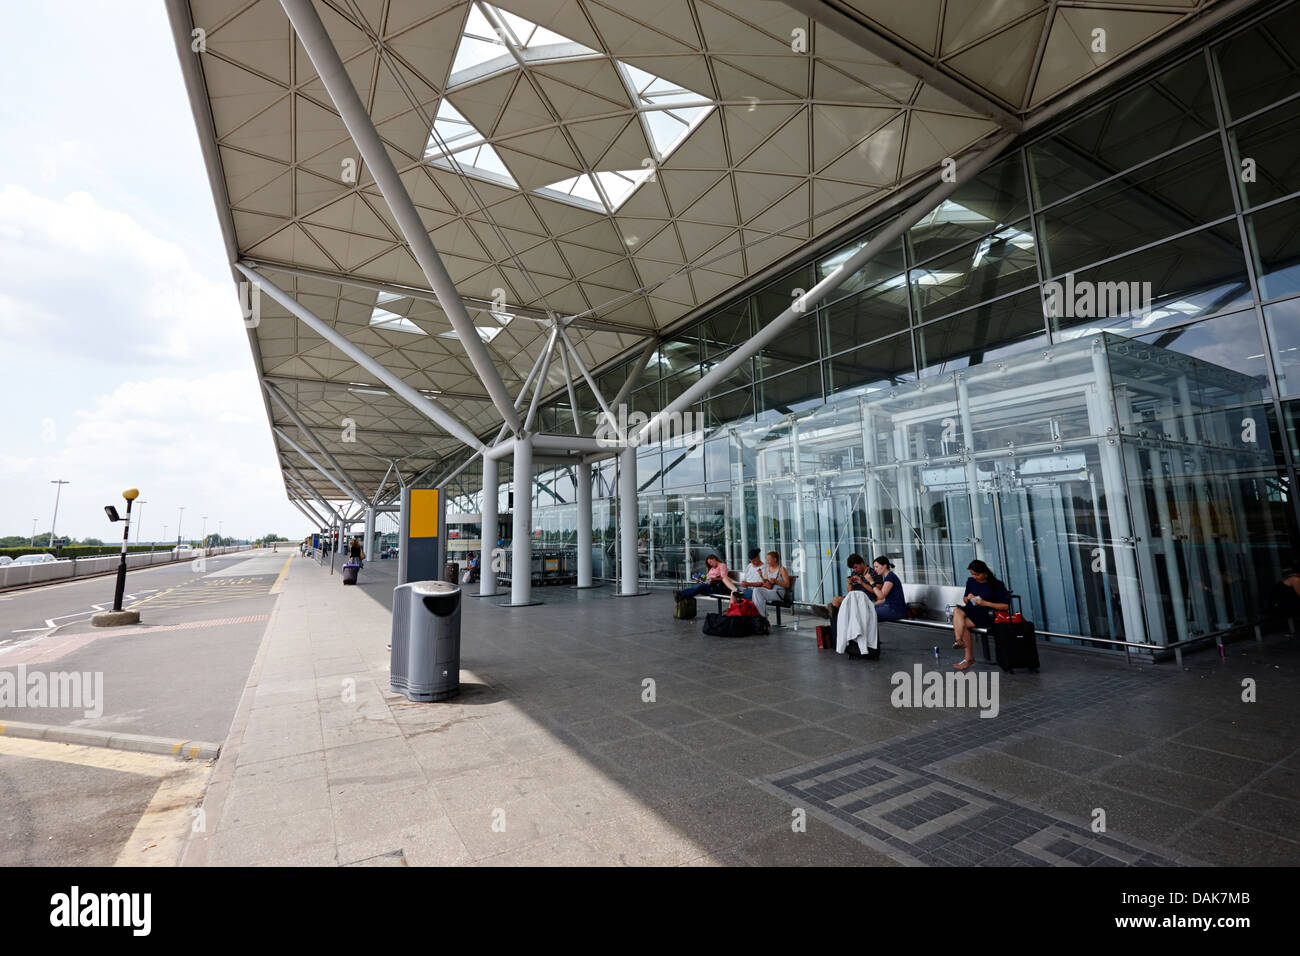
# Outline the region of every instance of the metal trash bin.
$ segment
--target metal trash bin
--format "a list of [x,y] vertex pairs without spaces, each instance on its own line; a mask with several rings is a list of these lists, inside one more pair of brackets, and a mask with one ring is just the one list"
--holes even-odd
[[457,585],[439,581],[417,581],[398,586],[394,591],[390,670],[390,686],[393,692],[403,694],[412,701],[425,702],[444,700],[459,694],[461,588]]
[[449,583],[455,584],[459,584],[459,578],[460,566],[458,562],[450,561],[444,562],[443,580]]

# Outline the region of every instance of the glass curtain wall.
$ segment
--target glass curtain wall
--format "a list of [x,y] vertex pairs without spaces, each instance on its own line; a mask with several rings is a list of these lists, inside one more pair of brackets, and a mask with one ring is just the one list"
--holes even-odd
[[[735,568],[750,547],[803,550],[798,600],[824,600],[841,576],[836,555],[882,546],[922,580],[960,584],[960,570],[975,552],[1026,589],[1027,605],[1064,634],[1132,634],[1137,620],[1117,615],[1118,563],[1131,560],[1142,580],[1186,580],[1181,590],[1169,582],[1142,607],[1141,625],[1153,640],[1213,631],[1250,616],[1255,586],[1264,587],[1296,534],[1295,488],[1300,386],[1300,75],[1293,38],[1300,35],[1300,4],[1290,2],[1175,58],[1022,144],[954,194],[787,333],[713,389],[695,409],[707,424],[706,436],[691,450],[644,449],[638,458],[640,575],[649,583],[677,582],[702,566],[703,551],[719,551]],[[970,370],[967,389],[991,387],[976,371],[1038,367],[1043,353],[1104,334],[1128,341],[1138,354],[1186,356],[1204,376],[1235,374],[1231,388],[1188,383],[1193,418],[1167,417],[1149,388],[1140,401],[1119,390],[1118,476],[1102,480],[1111,457],[1091,434],[1088,406],[1049,396],[1055,374],[1040,383],[1039,419],[1000,426],[978,424],[985,400],[971,402],[971,442],[999,436],[1000,450],[967,443],[964,421],[910,422],[899,401],[925,408],[931,395],[957,388],[952,375]],[[655,412],[787,306],[794,288],[808,288],[868,240],[883,222],[833,252],[797,264],[756,291],[717,308],[666,341],[634,395],[637,410]],[[596,574],[614,578],[618,554],[613,462],[596,476]],[[1229,408],[1240,433],[1249,417],[1257,443],[1243,459],[1178,452],[1206,439],[1193,425],[1214,422],[1224,435]],[[1017,451],[1055,426],[1063,448],[1030,467]],[[1106,571],[1080,574],[1078,541],[1105,541]],[[1103,302],[1056,294],[1044,308],[1046,286],[1112,290]],[[838,439],[824,443],[791,427],[810,414]],[[1019,491],[996,487],[1006,469],[988,467],[999,451],[1013,462]],[[1054,569],[1078,585],[1072,592],[1027,582]],[[910,484],[868,482],[867,471],[885,466],[910,477]],[[625,369],[601,370],[599,387],[613,395]],[[957,471],[973,469],[978,493],[962,495]],[[1128,384],[1148,380],[1127,364],[1120,377]],[[1121,513],[1133,524],[1127,536],[1112,526]],[[948,460],[962,447],[972,448],[970,463]],[[1060,477],[1046,461],[1056,454],[1067,467]],[[563,506],[543,493],[538,512]],[[854,427],[875,439],[847,440]],[[1031,481],[1027,467],[1049,469]]]

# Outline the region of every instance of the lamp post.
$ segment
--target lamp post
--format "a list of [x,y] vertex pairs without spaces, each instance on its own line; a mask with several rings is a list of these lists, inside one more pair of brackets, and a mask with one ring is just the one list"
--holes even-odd
[[34,548],[35,535],[36,531],[36,527],[39,519],[34,517],[33,522],[33,528],[29,547]]
[[62,486],[71,482],[64,480],[51,480],[51,483],[56,483],[56,500],[51,529],[49,548],[54,549],[55,545],[55,528],[57,520],[57,515]]
[[111,611],[101,611],[91,617],[91,625],[96,626],[114,626],[139,622],[140,616],[138,611],[124,611],[122,607],[125,589],[127,566],[127,552],[129,541],[132,505],[139,495],[139,490],[130,488],[121,493],[127,504],[125,516],[120,516],[114,506],[110,505],[104,509],[110,521],[125,521],[115,586],[113,607]]
[[206,539],[206,522],[209,516],[201,516],[202,520],[201,547],[206,549],[207,544]]
[[138,503],[141,509],[139,517],[137,520],[137,545],[140,545],[141,537],[143,507],[148,502],[145,500],[139,500]]
[[178,532],[177,545],[178,553],[181,546],[181,523],[183,516],[184,506],[180,506],[178,516]]

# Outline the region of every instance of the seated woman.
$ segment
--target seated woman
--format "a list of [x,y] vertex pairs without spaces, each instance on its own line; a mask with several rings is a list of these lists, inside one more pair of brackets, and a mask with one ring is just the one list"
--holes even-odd
[[684,588],[675,592],[675,599],[680,600],[685,597],[693,597],[703,594],[725,594],[729,589],[722,581],[728,579],[729,569],[716,555],[708,555],[705,560],[707,570],[704,582],[694,586]]
[[792,582],[787,571],[781,564],[779,552],[768,551],[766,564],[759,568],[760,585],[743,588],[740,592],[742,598],[747,598],[753,601],[760,616],[765,616],[768,602],[783,602]]
[[962,606],[954,609],[953,622],[955,638],[954,648],[964,649],[964,659],[953,666],[962,672],[974,665],[973,644],[973,631],[977,628],[987,628],[993,621],[995,612],[1008,610],[1010,606],[1010,596],[1008,590],[993,574],[990,568],[982,560],[974,560],[967,566],[971,576],[966,583]]
[[882,621],[906,620],[907,611],[902,582],[892,570],[893,566],[886,556],[877,556],[873,562],[875,577],[874,593],[877,618]]

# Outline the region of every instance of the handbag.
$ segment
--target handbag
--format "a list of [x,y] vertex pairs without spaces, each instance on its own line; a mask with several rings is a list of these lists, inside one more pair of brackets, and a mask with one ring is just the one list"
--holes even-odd
[[1018,596],[1014,595],[1010,595],[1009,606],[1008,610],[995,612],[994,623],[1023,623],[1025,619],[1019,608],[1020,600]]
[[733,600],[725,613],[728,616],[733,616],[756,617],[760,616],[756,606],[751,599],[743,599]]

